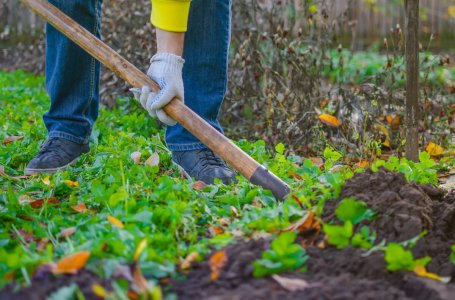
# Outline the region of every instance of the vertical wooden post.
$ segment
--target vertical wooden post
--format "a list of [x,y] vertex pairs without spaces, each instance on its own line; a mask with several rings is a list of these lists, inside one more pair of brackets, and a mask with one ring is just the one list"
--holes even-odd
[[407,78],[406,87],[406,111],[405,115],[406,137],[406,143],[405,148],[406,156],[409,160],[418,161],[419,145],[418,127],[419,115],[419,57],[419,44],[418,40],[419,20],[419,0],[405,0],[406,21],[405,30],[405,45],[406,67]]

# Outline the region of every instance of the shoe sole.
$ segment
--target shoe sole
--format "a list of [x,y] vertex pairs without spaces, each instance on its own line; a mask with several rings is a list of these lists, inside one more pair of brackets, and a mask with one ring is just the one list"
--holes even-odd
[[26,176],[40,174],[52,174],[66,169],[77,162],[80,158],[79,156],[69,163],[63,166],[57,168],[43,169],[36,169],[26,168],[25,170],[25,174]]

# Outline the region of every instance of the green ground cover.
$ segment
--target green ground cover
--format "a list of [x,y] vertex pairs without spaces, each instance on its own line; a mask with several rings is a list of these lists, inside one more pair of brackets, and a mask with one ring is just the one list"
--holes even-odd
[[[210,186],[204,186],[190,182],[180,176],[178,169],[171,163],[170,154],[163,142],[163,130],[131,99],[118,99],[118,108],[111,110],[102,109],[91,139],[91,153],[87,154],[71,169],[49,176],[43,175],[25,179],[19,178],[26,164],[35,154],[46,137],[46,131],[40,116],[50,106],[42,78],[19,71],[11,73],[0,72],[0,142],[0,186],[0,279],[0,289],[13,280],[28,284],[32,275],[40,265],[58,260],[78,251],[90,251],[90,256],[86,267],[103,278],[110,278],[117,266],[133,264],[136,249],[145,240],[147,245],[137,259],[142,272],[152,287],[162,278],[178,276],[182,261],[192,253],[198,253],[200,261],[208,253],[238,239],[272,235],[289,226],[312,210],[319,216],[325,202],[337,198],[344,182],[355,173],[364,170],[347,167],[331,168],[343,155],[331,149],[324,151],[324,167],[315,166],[311,160],[295,156],[285,156],[284,144],[277,144],[273,153],[267,150],[263,141],[254,142],[238,141],[239,146],[291,185],[294,194],[285,201],[278,204],[269,192],[250,184],[245,178],[238,176],[239,182],[236,186],[226,186],[220,183]],[[395,159],[388,162],[379,161],[374,167],[382,166],[405,173],[409,179],[424,183],[437,183],[436,171],[444,166],[434,163],[425,152],[421,154],[421,164]],[[291,257],[303,265],[305,259],[301,249],[297,248],[289,253],[281,250],[280,243],[287,249],[296,237],[286,236],[276,242],[273,249],[264,255],[257,273],[263,276],[285,268],[268,264],[267,260],[275,262]],[[365,210],[362,203],[346,202],[347,207],[354,206],[362,214],[340,218],[348,223],[363,217]],[[128,283],[121,280],[116,283],[116,293],[127,295]],[[131,157],[132,152],[141,152],[140,163],[135,163]],[[367,247],[369,242],[357,235],[357,243]],[[13,136],[21,137],[11,143],[4,140]],[[150,156],[154,158],[145,163]]]

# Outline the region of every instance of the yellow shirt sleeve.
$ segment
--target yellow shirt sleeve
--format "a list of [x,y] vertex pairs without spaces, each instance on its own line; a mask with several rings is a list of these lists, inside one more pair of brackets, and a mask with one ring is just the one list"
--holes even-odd
[[151,23],[156,27],[163,30],[174,32],[186,32],[187,30],[188,17],[190,5],[190,0],[151,0],[152,4]]

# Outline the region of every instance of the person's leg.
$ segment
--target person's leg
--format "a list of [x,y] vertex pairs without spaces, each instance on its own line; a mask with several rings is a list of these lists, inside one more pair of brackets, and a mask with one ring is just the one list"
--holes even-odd
[[[222,133],[218,118],[219,111],[227,88],[227,77],[228,55],[230,39],[231,15],[231,0],[193,0],[191,4],[188,26],[188,30],[185,36],[185,43],[183,56],[185,60],[183,75],[185,94],[185,104]],[[194,136],[178,124],[167,128],[166,137],[167,146],[172,152],[172,159],[183,170],[187,177],[192,177],[210,184],[217,178],[227,184],[236,181],[234,172],[228,168],[223,160],[209,149]]]
[[[98,116],[99,92],[100,64],[83,50],[47,23],[46,30],[46,87],[51,100],[50,110],[42,117],[48,131],[48,140],[43,144],[40,152],[30,161],[25,170],[25,174],[50,173],[63,169],[72,164],[84,153],[89,151],[88,143],[93,124]],[[94,34],[100,38],[100,31],[102,0],[49,0],[49,2]]]
[[[222,129],[217,118],[227,87],[227,71],[231,21],[231,0],[192,0],[187,31],[185,38],[184,55],[185,63],[183,71],[183,76],[185,92],[185,104],[222,133]],[[166,140],[168,148],[173,151],[193,150],[207,148],[200,141],[180,125],[171,126],[166,129]]]
[[[46,25],[46,85],[51,101],[51,107],[43,118],[49,133],[49,138],[63,138],[79,144],[84,144],[88,143],[92,127],[98,115],[99,93],[100,63],[93,58],[82,49],[50,25]],[[100,38],[102,0],[50,0],[49,2],[94,34]]]

